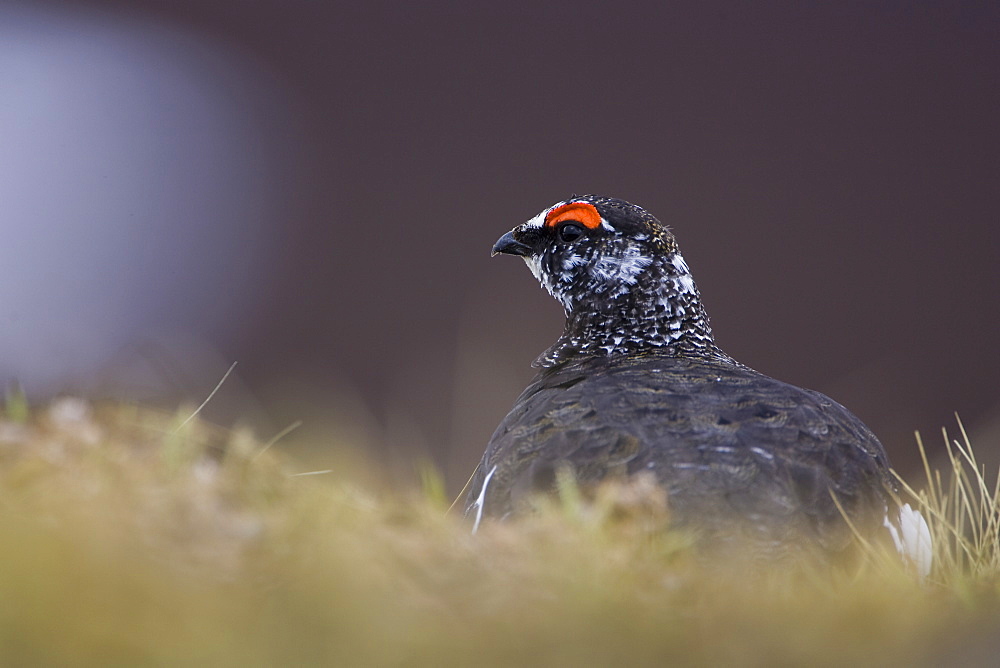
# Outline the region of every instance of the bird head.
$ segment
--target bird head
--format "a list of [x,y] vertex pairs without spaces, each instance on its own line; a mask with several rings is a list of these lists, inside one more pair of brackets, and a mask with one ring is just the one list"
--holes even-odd
[[[650,348],[678,347],[679,343],[714,346],[710,328],[689,269],[667,227],[642,208],[622,200],[588,194],[556,203],[502,236],[493,247],[493,253],[521,256],[540,283],[563,307],[567,315],[567,328],[562,338],[546,355],[634,353]],[[545,355],[536,362],[546,366]]]
[[557,203],[501,237],[493,247],[493,256],[500,253],[521,256],[542,285],[568,312],[614,304],[634,292],[649,292],[651,282],[660,283],[666,275],[690,275],[685,263],[674,261],[678,257],[676,243],[670,231],[653,216],[640,207],[618,199],[588,195]]

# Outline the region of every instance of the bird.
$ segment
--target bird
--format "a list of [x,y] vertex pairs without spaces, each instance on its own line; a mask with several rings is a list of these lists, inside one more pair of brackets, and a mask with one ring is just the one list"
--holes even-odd
[[493,433],[469,486],[464,510],[477,532],[484,518],[506,519],[524,512],[534,494],[552,492],[560,470],[569,470],[581,487],[650,474],[666,496],[671,522],[692,532],[700,546],[749,546],[764,559],[807,551],[827,555],[846,554],[860,537],[887,540],[924,576],[929,572],[932,558],[929,527],[918,511],[901,502],[886,451],[874,433],[846,408],[821,393],[775,380],[741,363],[718,347],[701,296],[670,229],[642,207],[611,197],[584,194],[558,202],[499,237],[491,254],[520,256],[545,290],[560,303],[565,313],[564,331],[534,362],[537,374]]

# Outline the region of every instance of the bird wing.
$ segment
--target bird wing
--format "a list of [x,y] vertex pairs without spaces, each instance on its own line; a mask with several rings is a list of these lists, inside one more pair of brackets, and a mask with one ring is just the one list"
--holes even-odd
[[[777,381],[747,368],[707,361],[649,356],[612,364],[584,364],[542,371],[520,397],[495,432],[470,490],[470,501],[481,496],[481,511],[501,517],[513,511],[528,493],[550,489],[557,469],[569,465],[582,485],[613,476],[652,471],[667,492],[671,509],[681,521],[739,523],[772,535],[776,531],[809,531],[834,548],[848,540],[839,506],[864,526],[879,526],[885,513],[884,487],[893,488],[885,452],[875,436],[849,411],[824,395]],[[482,490],[484,475],[493,470],[488,490]]]

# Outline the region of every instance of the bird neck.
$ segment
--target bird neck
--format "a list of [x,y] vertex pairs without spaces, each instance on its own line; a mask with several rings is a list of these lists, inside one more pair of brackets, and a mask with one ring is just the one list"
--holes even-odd
[[535,361],[534,366],[551,367],[582,358],[633,356],[654,354],[681,357],[731,359],[716,346],[708,317],[687,265],[679,253],[674,252],[647,266],[628,291],[618,294],[596,291],[572,301],[566,312],[565,329],[559,339]]

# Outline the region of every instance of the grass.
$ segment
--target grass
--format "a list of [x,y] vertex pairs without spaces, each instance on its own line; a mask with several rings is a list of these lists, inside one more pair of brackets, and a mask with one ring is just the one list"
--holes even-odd
[[592,503],[584,500],[565,479],[559,499],[540,503],[538,513],[512,523],[484,523],[475,537],[454,510],[433,467],[423,466],[414,488],[389,493],[347,468],[316,476],[297,476],[294,464],[244,430],[221,430],[181,412],[171,416],[124,405],[94,406],[68,398],[34,411],[14,396],[0,422],[0,659],[2,665],[283,665],[740,665],[889,665],[988,664],[995,659],[1000,637],[1000,569],[998,492],[977,463],[966,434],[948,443],[949,463],[943,472],[926,467],[928,480],[913,494],[935,537],[935,571],[921,584],[895,559],[875,550],[858,570],[750,577],[740,564],[703,563],[692,552],[686,537],[670,530],[662,499],[641,480],[630,486],[603,488]]

